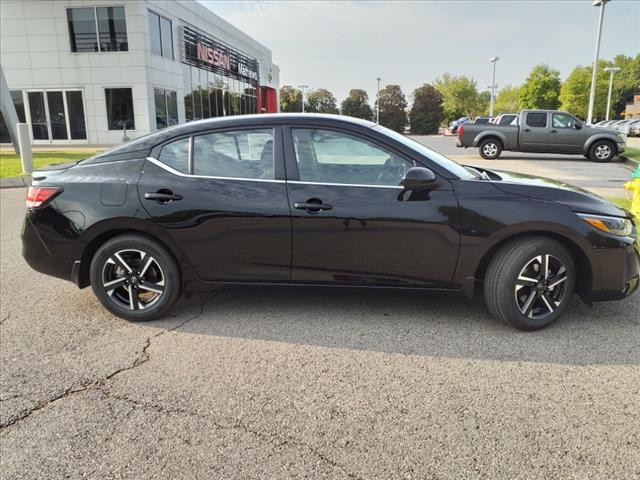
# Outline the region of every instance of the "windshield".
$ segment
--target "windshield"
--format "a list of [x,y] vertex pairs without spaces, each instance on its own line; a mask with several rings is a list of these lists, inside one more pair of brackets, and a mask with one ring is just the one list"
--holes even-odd
[[477,175],[445,156],[407,137],[385,127],[378,125],[371,127],[377,131],[381,132],[420,154],[426,157],[451,173],[462,179],[470,179],[477,178]]

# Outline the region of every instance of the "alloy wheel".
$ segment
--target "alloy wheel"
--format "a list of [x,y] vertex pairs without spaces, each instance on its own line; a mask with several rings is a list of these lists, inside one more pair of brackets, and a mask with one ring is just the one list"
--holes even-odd
[[164,293],[165,289],[165,276],[157,260],[144,251],[133,249],[117,251],[107,259],[102,270],[102,285],[110,299],[121,307],[132,310],[143,310],[149,308],[158,302]]
[[487,156],[491,157],[496,155],[498,150],[497,145],[494,143],[488,143],[484,145],[483,149],[483,153]]
[[520,272],[516,280],[515,291],[515,301],[521,313],[532,320],[541,320],[554,313],[564,300],[567,290],[567,269],[561,260],[554,255],[547,254],[537,256],[529,261]]
[[598,159],[603,160],[608,159],[611,153],[611,148],[609,145],[603,144],[602,145],[598,145],[595,150],[595,154]]

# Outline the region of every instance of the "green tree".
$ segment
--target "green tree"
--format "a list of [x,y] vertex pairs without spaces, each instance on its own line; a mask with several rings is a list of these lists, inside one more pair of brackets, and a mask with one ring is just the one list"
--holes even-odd
[[612,118],[620,117],[626,108],[626,104],[633,101],[634,94],[640,92],[640,53],[633,58],[623,55],[619,55],[614,58],[611,66],[620,67],[621,71],[615,74],[614,77],[612,92]]
[[438,129],[444,117],[443,102],[442,96],[435,87],[429,84],[424,84],[412,93],[413,103],[409,114],[410,130],[412,134],[434,134],[438,133]]
[[456,119],[462,116],[475,117],[485,112],[485,99],[479,94],[476,81],[474,79],[464,76],[454,76],[449,73],[445,73],[441,78],[437,79],[434,83],[435,88],[439,91],[443,99],[443,109],[446,122]]
[[520,89],[520,106],[524,109],[557,109],[559,105],[559,98],[561,86],[560,74],[558,70],[552,69],[546,63],[535,66],[527,79]]
[[322,113],[335,114],[339,113],[337,106],[337,101],[334,95],[326,89],[321,88],[310,92],[307,97],[307,101],[305,107],[305,111],[309,112]]
[[[404,133],[404,129],[407,123],[407,113],[406,115],[407,101],[399,85],[388,85],[379,91],[379,103],[380,112],[379,114],[380,124],[390,129],[400,133]],[[378,104],[376,101],[376,108]]]
[[[592,75],[593,71],[591,66],[576,66],[563,83],[560,94],[561,108],[583,119],[587,119],[590,92]],[[604,119],[606,114],[606,106],[608,91],[608,73],[603,70],[607,65],[606,61],[600,59],[596,88],[595,100],[593,114],[594,120],[599,119]]]
[[281,112],[302,112],[302,94],[301,90],[291,86],[286,85],[281,87],[280,92],[280,108]]
[[519,93],[519,88],[509,85],[507,85],[501,89],[496,96],[494,108],[494,114],[509,113],[515,113],[520,110]]
[[344,115],[350,116],[367,120],[372,120],[373,114],[369,101],[368,94],[363,89],[351,89],[349,95],[341,104],[341,113]]

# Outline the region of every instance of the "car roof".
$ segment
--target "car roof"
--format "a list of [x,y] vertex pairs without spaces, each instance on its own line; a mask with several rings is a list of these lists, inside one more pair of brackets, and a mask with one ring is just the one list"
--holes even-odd
[[106,151],[93,158],[103,160],[107,157],[116,156],[138,152],[150,151],[153,147],[169,140],[213,129],[269,126],[290,123],[301,124],[348,125],[369,128],[376,126],[374,122],[343,115],[308,113],[278,113],[274,114],[256,114],[222,117],[191,121],[180,125],[157,131],[127,142],[112,149]]

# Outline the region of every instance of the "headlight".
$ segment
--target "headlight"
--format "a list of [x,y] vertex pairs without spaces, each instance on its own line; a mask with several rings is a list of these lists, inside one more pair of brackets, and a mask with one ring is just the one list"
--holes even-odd
[[595,215],[585,214],[578,214],[578,216],[599,230],[618,236],[629,236],[633,230],[633,225],[631,220],[624,218]]

